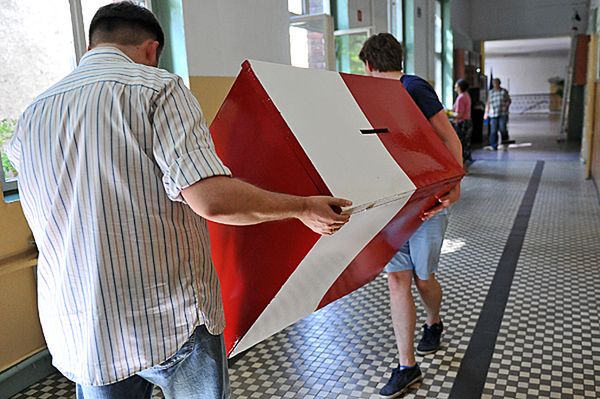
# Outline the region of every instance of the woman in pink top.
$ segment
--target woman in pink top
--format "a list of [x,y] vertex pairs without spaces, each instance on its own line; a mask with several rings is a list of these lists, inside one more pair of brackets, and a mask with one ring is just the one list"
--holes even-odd
[[472,132],[471,109],[471,99],[468,90],[469,85],[465,80],[459,79],[455,84],[454,88],[458,96],[455,101],[453,108],[453,124],[462,144],[463,154],[463,163],[466,171],[467,162],[472,161],[471,154],[471,136]]

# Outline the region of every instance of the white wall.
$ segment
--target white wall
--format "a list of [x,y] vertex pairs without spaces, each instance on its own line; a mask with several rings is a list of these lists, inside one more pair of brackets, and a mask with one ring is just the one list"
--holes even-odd
[[388,26],[388,4],[387,0],[372,0],[373,4],[373,23],[375,27],[375,33],[391,32],[391,30]]
[[502,86],[508,89],[511,94],[534,94],[549,93],[550,85],[547,79],[558,76],[565,79],[567,73],[568,57],[568,52],[560,52],[560,53],[521,55],[495,56],[486,56],[486,74],[492,69],[494,78],[500,78],[502,82]]
[[471,0],[471,31],[473,40],[488,40],[534,38],[539,37],[561,36],[571,34],[573,10],[577,10],[582,20],[578,23],[579,33],[585,33],[588,18],[587,5],[587,0]]
[[[348,13],[347,11],[348,20],[344,21],[340,24],[343,28],[346,24],[348,29],[361,28],[372,26],[374,29],[374,33],[379,33],[388,32],[388,0],[348,0]],[[362,21],[357,20],[359,11],[362,16]]]
[[471,31],[471,0],[451,0],[450,4],[451,10],[451,25],[454,36],[454,47],[462,49],[473,50],[473,43]]
[[183,10],[189,71],[190,76],[236,76],[244,59],[253,59],[286,64],[290,64],[290,54],[287,1],[275,0],[246,1],[232,0],[183,0]]
[[415,37],[414,54],[414,73],[431,82],[435,79],[434,66],[434,0],[414,0],[414,33]]

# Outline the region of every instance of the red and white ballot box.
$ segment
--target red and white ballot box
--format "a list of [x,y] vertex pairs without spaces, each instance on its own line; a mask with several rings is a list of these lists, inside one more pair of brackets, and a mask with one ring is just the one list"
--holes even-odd
[[226,321],[225,340],[229,356],[234,356],[327,304],[355,290],[375,278],[394,254],[420,225],[422,212],[437,203],[436,197],[445,193],[463,177],[463,169],[453,158],[399,81],[302,68],[247,60],[210,127],[218,154],[236,177],[268,190],[298,195],[331,195],[352,200],[351,221],[333,236],[319,236],[296,219],[241,227],[209,223],[213,257],[221,282]]

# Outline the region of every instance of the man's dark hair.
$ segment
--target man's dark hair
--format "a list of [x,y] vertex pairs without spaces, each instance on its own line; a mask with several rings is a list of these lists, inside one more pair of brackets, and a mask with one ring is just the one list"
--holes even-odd
[[149,39],[153,39],[159,42],[158,52],[160,53],[164,45],[164,34],[160,24],[152,12],[145,8],[137,5],[129,1],[116,2],[102,7],[97,11],[92,20],[89,29],[89,35],[90,47],[93,47],[100,43],[112,43],[124,45],[138,45]]
[[459,79],[456,83],[462,92],[466,92],[468,90],[469,86],[468,82],[467,81],[463,79]]
[[497,82],[499,86],[501,84],[501,80],[499,78],[495,78],[491,81],[493,82]]
[[402,71],[402,61],[403,53],[402,46],[391,33],[381,33],[372,36],[366,40],[359,54],[359,58],[365,63],[368,62],[372,69],[381,72]]

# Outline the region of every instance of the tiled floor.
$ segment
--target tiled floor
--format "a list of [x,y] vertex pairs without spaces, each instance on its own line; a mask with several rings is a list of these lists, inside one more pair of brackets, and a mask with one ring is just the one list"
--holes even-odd
[[[463,183],[462,199],[453,209],[440,265],[439,278],[444,288],[443,316],[446,328],[442,350],[434,355],[418,358],[425,375],[424,382],[407,394],[406,398],[444,398],[449,396],[471,338],[515,218],[537,160],[544,160],[544,167],[492,358],[483,392],[483,398],[600,398],[600,319],[600,203],[592,181],[583,180],[577,150],[569,143],[556,144],[556,122],[541,118],[511,118],[511,135],[519,142],[531,142],[532,146],[495,152],[474,151],[475,161]],[[231,384],[234,398],[375,398],[396,359],[396,352],[389,312],[386,282],[383,274],[373,282],[259,344],[237,360],[231,369]],[[74,396],[71,384],[56,374],[13,398],[70,398]],[[419,315],[424,314],[419,303]]]

